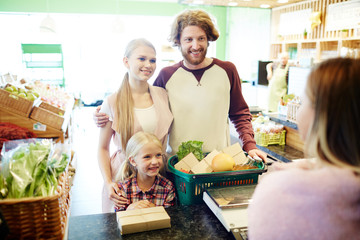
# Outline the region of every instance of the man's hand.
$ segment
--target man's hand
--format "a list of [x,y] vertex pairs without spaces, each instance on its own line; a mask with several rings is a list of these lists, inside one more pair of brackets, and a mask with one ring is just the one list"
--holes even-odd
[[109,116],[108,115],[104,113],[100,113],[101,106],[98,106],[93,114],[93,119],[95,123],[97,126],[98,127],[104,127],[109,120]]
[[127,210],[140,209],[144,208],[155,207],[155,204],[150,202],[147,200],[140,200],[142,201],[135,202],[131,204],[128,206]]
[[256,156],[260,157],[266,164],[267,160],[267,154],[264,152],[258,149],[253,149],[249,151],[248,150],[248,154],[253,158],[256,158]]

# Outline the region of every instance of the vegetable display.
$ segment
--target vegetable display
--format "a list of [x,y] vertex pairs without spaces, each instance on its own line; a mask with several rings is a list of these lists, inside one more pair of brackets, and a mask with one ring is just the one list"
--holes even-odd
[[52,141],[48,139],[30,139],[26,142],[20,142],[18,146],[5,152],[6,146],[2,152],[2,170],[0,174],[0,198],[17,198],[43,196],[48,196],[56,193],[59,175],[65,170],[69,162],[69,158],[68,154],[64,153],[62,144],[58,144],[54,145]]

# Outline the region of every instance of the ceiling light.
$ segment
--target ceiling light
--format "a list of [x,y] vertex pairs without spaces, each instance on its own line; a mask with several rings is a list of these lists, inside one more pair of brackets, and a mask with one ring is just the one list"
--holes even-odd
[[262,4],[261,3],[260,8],[270,8],[270,5],[266,4]]
[[228,6],[237,6],[239,4],[236,2],[230,2],[229,1]]
[[279,0],[276,2],[281,3],[288,3],[288,0]]
[[51,18],[49,14],[42,20],[42,21],[40,25],[40,31],[43,32],[47,32],[56,33],[56,26],[55,21]]

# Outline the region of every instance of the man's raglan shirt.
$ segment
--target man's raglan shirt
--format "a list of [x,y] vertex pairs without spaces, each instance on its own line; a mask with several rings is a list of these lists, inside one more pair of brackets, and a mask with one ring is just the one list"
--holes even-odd
[[173,125],[170,130],[169,143],[172,149],[172,154],[176,153],[181,143],[191,140],[203,141],[203,152],[210,152],[215,149],[220,150],[230,145],[229,117],[235,127],[243,144],[243,149],[246,151],[256,148],[251,121],[252,117],[247,104],[244,99],[241,90],[241,81],[235,66],[233,63],[213,58],[213,62],[208,66],[202,69],[192,70],[185,67],[182,61],[174,65],[163,68],[153,85],[165,88],[168,92],[170,107],[174,117]]

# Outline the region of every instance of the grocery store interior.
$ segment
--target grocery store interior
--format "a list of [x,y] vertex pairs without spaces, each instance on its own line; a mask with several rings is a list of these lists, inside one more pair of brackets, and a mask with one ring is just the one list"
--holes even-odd
[[[63,1],[55,0],[0,0],[0,123],[9,122],[34,133],[37,138],[51,138],[58,142],[66,142],[71,144],[72,154],[72,167],[75,173],[71,179],[69,213],[73,217],[102,213],[102,191],[103,183],[97,159],[97,151],[100,131],[93,121],[93,113],[106,97],[118,89],[126,71],[122,59],[126,45],[131,39],[144,37],[154,44],[157,52],[157,69],[148,84],[152,84],[161,69],[183,60],[181,52],[168,41],[172,21],[176,15],[186,9],[201,9],[207,11],[213,19],[220,34],[219,40],[208,45],[207,56],[234,63],[242,82],[242,93],[255,120],[261,111],[267,119],[283,127],[275,144],[264,144],[257,142],[260,149],[273,157],[275,161],[287,162],[304,158],[303,143],[298,133],[296,118],[296,110],[299,106],[299,98],[303,93],[309,71],[317,64],[332,57],[343,57],[360,58],[360,0],[290,0],[286,1],[240,0],[97,0],[90,1],[82,0]],[[268,112],[268,96],[269,86],[267,78],[266,65],[271,62],[279,62],[282,52],[288,52],[290,65],[288,74],[287,97],[290,103],[280,104],[276,112]],[[19,85],[21,80],[38,91],[35,101],[29,98],[17,102],[4,91],[8,84]],[[233,144],[238,141],[236,130],[232,127],[230,131]],[[261,128],[257,125],[253,125],[255,130]],[[111,145],[112,152],[116,146]],[[0,139],[7,138],[0,135]]]

